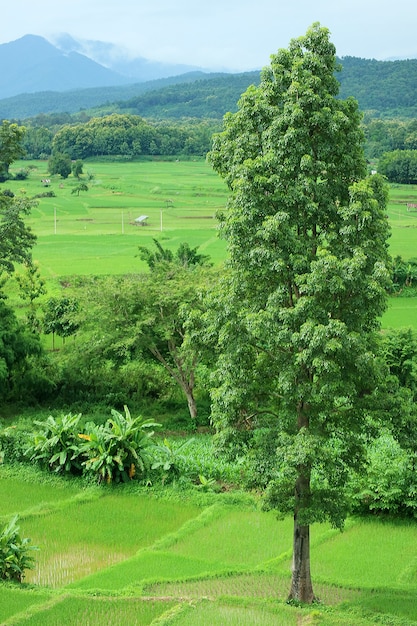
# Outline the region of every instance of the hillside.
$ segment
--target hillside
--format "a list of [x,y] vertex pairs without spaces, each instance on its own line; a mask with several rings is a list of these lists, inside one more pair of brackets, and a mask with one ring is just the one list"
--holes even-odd
[[[259,82],[260,72],[249,72],[238,74],[206,74],[202,72],[194,72],[179,76],[141,83],[84,89],[69,90],[64,93],[47,91],[0,100],[0,118],[23,120],[41,113],[67,112],[74,113],[85,110],[92,115],[114,112],[138,114],[143,117],[162,119],[184,118],[189,117],[219,119],[228,111],[235,110],[238,99],[248,86]],[[341,86],[339,95],[343,98],[353,96],[358,100],[360,108],[373,117],[392,118],[401,117],[406,118],[417,117],[417,59],[397,61],[380,61],[350,57],[340,59],[343,69],[337,76]]]
[[64,92],[54,91],[40,91],[36,93],[28,93],[6,98],[0,100],[0,119],[24,119],[44,113],[76,113],[82,110],[94,108],[103,105],[108,106],[112,103],[131,99],[149,91],[157,91],[171,84],[194,82],[203,75],[202,71],[179,76],[132,84],[115,86],[93,87],[82,89],[70,89]]

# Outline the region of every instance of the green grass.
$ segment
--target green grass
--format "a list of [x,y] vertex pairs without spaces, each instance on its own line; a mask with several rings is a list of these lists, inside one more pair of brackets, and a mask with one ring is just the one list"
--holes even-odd
[[407,203],[417,203],[417,185],[391,185],[388,209],[387,213],[389,218],[392,231],[390,242],[390,252],[393,257],[399,255],[406,259],[417,256],[417,210],[407,208]]
[[415,541],[417,529],[415,522],[405,523],[394,523],[364,520],[357,522],[343,532],[333,536],[319,546],[312,548],[312,572],[313,578],[319,581],[341,585],[346,587],[377,588],[399,588],[417,584],[417,545]]
[[[113,162],[95,160],[84,164],[84,179],[88,172],[94,176],[89,183],[89,191],[77,195],[71,193],[78,183],[71,175],[66,181],[59,177],[49,177],[46,162],[15,162],[12,172],[29,166],[33,168],[28,179],[23,181],[8,180],[4,185],[18,195],[22,190],[30,197],[52,189],[57,197],[39,199],[39,205],[27,220],[38,238],[33,257],[39,262],[42,276],[48,283],[49,296],[57,291],[59,279],[64,276],[95,274],[119,274],[143,271],[147,265],[137,257],[139,245],[152,246],[152,238],[158,238],[163,246],[173,250],[185,241],[209,256],[216,265],[226,258],[226,243],[218,238],[216,212],[226,206],[228,194],[226,186],[222,180],[203,159],[170,161],[155,160],[151,161]],[[406,259],[417,256],[417,211],[407,209],[407,203],[417,203],[417,185],[391,185],[389,203],[387,212],[391,226],[390,251],[393,256],[399,255]],[[384,327],[417,326],[416,299],[390,299],[390,306],[382,321]],[[147,226],[136,226],[133,220],[141,215],[148,215]],[[40,181],[48,176],[52,185],[46,189]]]
[[[6,185],[17,195],[23,190],[29,197],[52,190],[57,197],[37,199],[39,203],[27,221],[39,239],[33,255],[39,261],[43,275],[48,278],[71,274],[97,274],[134,272],[144,268],[144,264],[136,257],[138,245],[150,245],[153,237],[161,238],[167,248],[175,248],[185,240],[218,262],[225,257],[225,243],[218,240],[215,213],[226,205],[227,191],[224,183],[204,160],[189,161],[143,161],[120,163],[99,162],[87,163],[84,169],[94,175],[87,191],[78,196],[71,193],[78,182],[71,177],[64,181],[58,177],[50,177],[51,186],[46,189],[40,181],[48,176],[46,162],[16,162],[12,171],[29,166],[34,168],[26,181],[8,181]],[[148,215],[147,226],[137,226],[134,219],[142,215]]]
[[82,625],[95,626],[100,626],[107,624],[114,626],[138,625],[145,626],[152,623],[156,619],[168,611],[176,603],[173,601],[132,599],[104,598],[87,598],[70,596],[63,599],[44,611],[38,612],[24,620],[24,624],[28,626],[56,626],[60,624],[67,626],[78,626]]
[[18,613],[25,611],[30,607],[33,607],[45,603],[50,597],[50,593],[46,591],[28,590],[22,590],[18,588],[9,587],[5,585],[0,587],[0,616],[1,624],[3,625],[4,621]]
[[209,494],[206,504],[189,494],[170,488],[150,494],[128,488],[93,488],[73,493],[77,483],[55,479],[43,486],[37,472],[26,470],[28,488],[33,488],[33,499],[44,498],[43,506],[36,508],[16,475],[6,471],[0,474],[2,493],[13,492],[21,499],[22,532],[41,548],[37,568],[26,579],[34,586],[13,587],[0,585],[0,623],[5,626],[23,624],[44,626],[50,624],[135,624],[222,625],[315,624],[347,626],[386,623],[410,626],[417,623],[417,606],[414,601],[417,590],[417,527],[414,523],[350,520],[343,534],[322,525],[312,526],[312,567],[314,588],[322,604],[304,609],[285,605],[290,582],[290,554],[292,538],[292,519],[277,520],[274,514],[259,511],[254,500],[239,501],[233,494]]
[[383,328],[390,328],[411,327],[415,330],[417,330],[417,297],[391,297],[389,300],[389,306],[382,318],[382,324]]
[[[106,494],[99,498],[91,501],[77,502],[71,507],[64,506],[61,510],[57,510],[25,520],[24,529],[25,534],[32,538],[33,543],[41,548],[35,569],[26,576],[28,582],[56,587],[68,584],[93,572],[133,556],[139,549],[150,545],[162,534],[174,531],[186,521],[196,515],[198,510],[195,506],[185,505],[179,508],[178,504],[162,501],[153,501],[145,496],[136,497]],[[69,514],[71,518],[71,525],[67,524]]]

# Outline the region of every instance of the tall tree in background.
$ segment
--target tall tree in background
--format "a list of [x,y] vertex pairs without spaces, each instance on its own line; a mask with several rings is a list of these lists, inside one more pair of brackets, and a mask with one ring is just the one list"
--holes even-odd
[[28,214],[35,203],[24,196],[16,197],[11,193],[2,192],[0,196],[0,401],[11,398],[15,388],[21,384],[28,368],[28,357],[41,355],[41,346],[36,329],[27,327],[18,320],[13,310],[6,302],[6,297],[3,292],[4,278],[13,272],[17,263],[31,264],[31,251],[36,239],[34,235],[24,222],[24,217]]
[[25,224],[24,217],[29,214],[32,208],[36,203],[23,196],[16,197],[12,194],[4,193],[0,193],[0,272],[5,271],[9,273],[13,271],[15,263],[21,263],[30,262],[31,258],[31,251],[36,239],[30,228]]
[[223,132],[215,136],[210,160],[215,170],[227,181],[231,193],[228,208],[221,217],[221,232],[228,241],[230,277],[225,282],[217,321],[219,325],[217,383],[213,395],[213,418],[219,432],[232,433],[237,429],[262,427],[266,415],[275,422],[279,440],[276,458],[276,478],[269,488],[270,505],[294,516],[292,581],[289,599],[310,603],[314,598],[310,569],[310,523],[327,520],[341,529],[348,509],[344,491],[349,466],[361,458],[361,434],[366,426],[365,418],[380,372],[376,351],[378,320],[385,307],[385,290],[389,280],[387,242],[389,232],[385,214],[387,192],[380,176],[366,177],[361,119],[355,99],[339,100],[335,48],[326,29],[315,23],[304,36],[291,41],[289,46],[271,57],[271,65],[263,70],[259,87],[250,87],[241,98],[237,112],[225,116]]
[[9,178],[9,168],[12,162],[20,158],[25,154],[25,150],[22,145],[23,138],[26,131],[25,127],[19,125],[4,119],[0,128],[0,182],[3,182]]

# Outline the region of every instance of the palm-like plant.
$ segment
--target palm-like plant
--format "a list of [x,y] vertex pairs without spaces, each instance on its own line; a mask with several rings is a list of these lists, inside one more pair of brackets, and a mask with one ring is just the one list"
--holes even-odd
[[30,546],[30,538],[22,538],[19,533],[20,529],[17,524],[18,518],[17,514],[3,529],[0,533],[0,579],[10,581],[22,582],[24,575],[25,569],[32,569],[34,565],[34,558],[30,553],[39,549],[35,546]]
[[140,416],[132,418],[129,409],[125,405],[124,414],[112,409],[112,417],[103,425],[97,426],[93,424],[86,424],[87,434],[80,434],[79,438],[84,439],[84,445],[80,447],[82,452],[88,458],[82,463],[87,472],[91,472],[98,475],[99,481],[113,482],[128,481],[138,474],[144,475],[151,465],[152,456],[150,452],[154,445],[151,439],[154,433],[153,429],[161,425],[149,419],[145,420]]
[[80,448],[78,442],[79,423],[82,416],[79,414],[73,415],[70,413],[57,418],[50,416],[44,421],[35,421],[34,423],[42,429],[34,433],[30,444],[26,451],[26,455],[30,456],[30,460],[37,460],[46,464],[57,472],[77,472],[81,471]]

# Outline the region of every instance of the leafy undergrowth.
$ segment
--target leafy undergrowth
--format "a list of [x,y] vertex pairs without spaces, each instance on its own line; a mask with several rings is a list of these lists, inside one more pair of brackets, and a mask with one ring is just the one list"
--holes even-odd
[[1,520],[6,521],[19,512],[21,529],[40,549],[36,569],[28,572],[24,585],[0,585],[0,622],[3,626],[64,624],[117,625],[121,624],[199,626],[314,625],[362,626],[373,624],[403,626],[417,624],[417,526],[413,523],[350,519],[343,534],[323,525],[312,527],[312,569],[315,592],[321,602],[309,607],[299,607],[286,604],[290,580],[292,524],[290,519],[277,520],[273,513],[262,512],[255,498],[235,492],[205,491],[196,486],[181,490],[177,484],[151,489],[134,485],[119,488],[88,486],[78,480],[47,476],[35,468],[12,468],[2,465],[0,471]]

